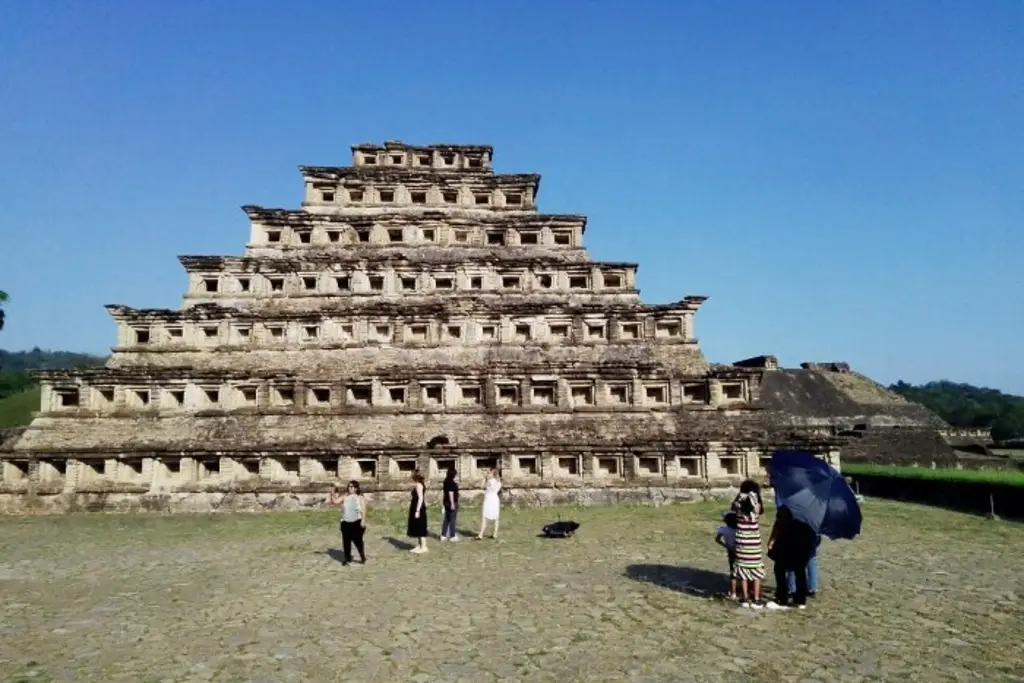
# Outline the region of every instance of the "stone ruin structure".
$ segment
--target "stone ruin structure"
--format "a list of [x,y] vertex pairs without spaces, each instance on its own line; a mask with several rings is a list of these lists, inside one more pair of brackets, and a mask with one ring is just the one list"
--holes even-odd
[[524,503],[684,499],[728,492],[745,476],[762,477],[766,460],[777,447],[807,448],[838,465],[843,431],[871,425],[942,428],[933,414],[894,395],[840,363],[806,364],[798,370],[782,370],[770,355],[721,366],[707,363],[695,334],[694,319],[706,296],[689,296],[661,306],[641,302],[633,263],[592,261],[583,245],[585,216],[538,213],[539,174],[494,174],[491,146],[386,144],[353,146],[351,167],[301,166],[305,196],[300,210],[242,207],[252,226],[243,256],[182,256],[189,286],[180,310],[107,307],[117,326],[117,344],[104,368],[39,373],[43,401],[35,421],[0,451],[0,511],[98,509],[212,510],[320,505],[332,484],[357,478],[377,501],[406,500],[413,470],[425,472],[433,485],[454,466],[469,497],[490,469],[500,467],[510,498]]

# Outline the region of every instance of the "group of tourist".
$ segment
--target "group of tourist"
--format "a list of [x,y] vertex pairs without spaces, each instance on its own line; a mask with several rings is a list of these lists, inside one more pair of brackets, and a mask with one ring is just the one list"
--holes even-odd
[[[347,565],[353,562],[353,545],[360,558],[360,563],[366,563],[366,558],[363,537],[366,526],[366,502],[361,492],[358,481],[350,481],[344,493],[336,485],[329,498],[330,505],[341,507],[340,531],[342,540],[343,564]],[[413,483],[407,523],[407,536],[414,540],[414,546],[409,550],[413,553],[420,554],[427,552],[428,522],[428,508],[426,500],[425,479],[420,471],[416,470],[412,475]],[[439,537],[442,542],[452,542],[460,540],[456,526],[460,502],[460,491],[455,469],[451,468],[447,472],[442,488],[442,521]],[[493,468],[486,478],[481,521],[477,539],[482,541],[490,524],[492,538],[497,538],[499,528],[501,479],[499,470]]]
[[[763,548],[760,519],[765,511],[760,485],[752,480],[745,480],[729,510],[723,513],[723,524],[718,530],[715,541],[727,550],[730,582],[729,598],[740,601],[741,606],[753,609],[805,609],[808,596],[815,596],[817,589],[816,553],[821,539],[808,524],[796,518],[783,500],[776,499],[777,513],[767,543],[767,554]],[[363,564],[366,560],[363,538],[366,525],[367,506],[357,481],[350,481],[344,494],[336,486],[329,498],[330,505],[342,507],[340,527],[344,564],[351,564],[353,545]],[[418,469],[412,474],[413,484],[407,522],[407,536],[415,541],[411,553],[427,553],[428,519],[425,479]],[[442,542],[459,541],[456,525],[460,504],[460,492],[454,468],[448,470],[442,488],[442,520],[439,537]],[[497,538],[499,528],[501,479],[499,470],[493,469],[486,478],[480,529],[476,539],[483,539],[490,524],[492,538]],[[762,584],[765,577],[765,555],[774,562],[775,599],[767,602],[762,601]]]
[[773,561],[776,590],[774,600],[763,603],[761,593],[762,583],[766,573],[759,518],[765,511],[759,484],[751,479],[743,482],[729,510],[723,513],[724,524],[718,530],[715,540],[727,550],[729,565],[730,586],[729,599],[738,599],[744,608],[777,610],[790,608],[805,609],[808,596],[816,595],[817,587],[816,553],[821,539],[809,525],[795,517],[783,500],[776,500],[777,508],[776,518],[767,542],[767,557]]

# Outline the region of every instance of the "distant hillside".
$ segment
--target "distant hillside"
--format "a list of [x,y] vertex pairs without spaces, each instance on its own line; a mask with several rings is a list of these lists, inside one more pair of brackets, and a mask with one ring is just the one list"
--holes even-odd
[[102,365],[106,359],[96,355],[63,351],[47,351],[35,348],[30,351],[19,351],[15,352],[0,350],[0,371],[11,372],[34,370],[54,370],[67,369],[84,366]]
[[45,351],[37,348],[30,351],[11,352],[0,350],[0,399],[28,390],[35,384],[28,372],[34,370],[56,370],[101,365],[105,362],[104,358],[94,355],[61,351]]
[[945,381],[937,381],[915,386],[900,381],[888,388],[908,399],[924,405],[955,427],[978,427],[991,428],[993,439],[997,441],[1024,439],[1024,397],[1006,394],[998,390]]

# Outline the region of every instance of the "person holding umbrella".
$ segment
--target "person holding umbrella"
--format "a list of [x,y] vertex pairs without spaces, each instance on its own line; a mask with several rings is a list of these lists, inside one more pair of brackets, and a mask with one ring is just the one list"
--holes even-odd
[[853,539],[861,532],[862,515],[854,493],[839,472],[812,453],[804,451],[778,451],[773,454],[768,470],[771,485],[774,489],[779,506],[775,523],[769,539],[769,556],[775,563],[776,601],[767,606],[771,609],[787,608],[789,596],[787,572],[792,571],[794,576],[794,602],[798,608],[805,606],[807,593],[807,566],[815,550],[818,538],[823,535],[833,539]]
[[[816,560],[818,549],[821,543],[821,538],[820,534],[815,534],[813,548],[807,566],[807,596],[811,598],[815,597],[817,593],[817,562]],[[796,592],[795,572],[789,571],[786,577],[788,592],[789,595],[794,595]],[[782,507],[784,504],[780,497],[776,497],[776,507]]]
[[799,609],[805,609],[808,591],[808,579],[807,566],[814,548],[814,532],[807,523],[795,518],[791,509],[784,504],[777,511],[776,518],[768,542],[768,556],[774,563],[774,574],[776,585],[775,601],[766,603],[766,609],[779,609],[788,606],[789,590],[787,575],[793,573],[795,588],[793,603]]
[[[821,541],[820,535],[815,535],[814,548],[807,564],[807,595],[811,598],[815,597],[817,593],[817,554]],[[795,575],[792,571],[787,574],[787,585],[789,594],[794,594],[796,590]]]

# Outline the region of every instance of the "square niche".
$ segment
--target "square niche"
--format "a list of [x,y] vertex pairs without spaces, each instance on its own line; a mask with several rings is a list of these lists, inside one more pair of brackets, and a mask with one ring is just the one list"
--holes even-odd
[[456,458],[432,458],[431,461],[433,474],[442,478],[445,477],[450,469],[455,469],[458,474],[458,464]]
[[579,456],[557,456],[555,459],[555,471],[557,476],[566,477],[574,477],[580,475],[580,460]]
[[540,459],[536,456],[517,456],[515,460],[516,470],[517,474],[524,476],[540,476]]
[[621,476],[621,469],[620,458],[616,456],[597,456],[595,459],[595,466],[594,470],[596,475],[600,477],[617,477]]

